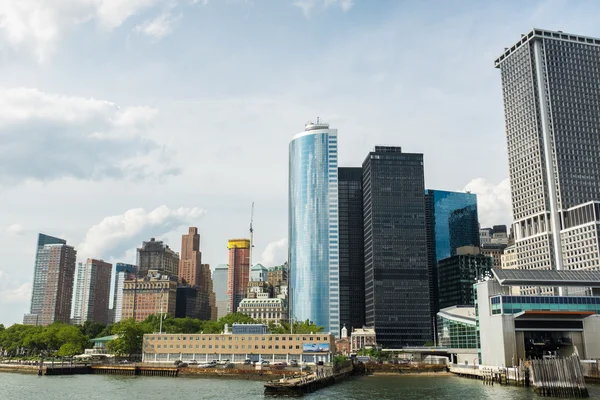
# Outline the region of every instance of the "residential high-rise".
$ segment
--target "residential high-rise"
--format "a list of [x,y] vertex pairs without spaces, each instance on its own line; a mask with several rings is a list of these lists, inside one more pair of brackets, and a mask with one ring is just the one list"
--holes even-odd
[[214,270],[212,274],[213,285],[216,301],[217,315],[217,319],[227,315],[228,303],[228,272],[229,268],[227,264],[219,264]]
[[123,300],[123,296],[124,284],[126,280],[135,280],[137,266],[129,264],[121,263],[117,263],[115,267],[115,276],[113,304],[113,311],[112,311],[114,323],[118,322],[122,320]]
[[600,81],[600,39],[547,30],[535,29],[521,37],[519,41],[506,49],[494,63],[501,73],[514,224],[516,264],[519,269],[547,269],[568,270],[597,268],[600,263],[600,137],[597,130],[600,125],[600,88],[594,83]]
[[228,281],[228,313],[232,313],[237,312],[237,308],[242,299],[246,297],[249,278],[249,273],[250,239],[232,239],[228,241],[229,258]]
[[138,276],[143,278],[147,274],[149,270],[159,271],[160,273],[175,277],[178,276],[179,264],[179,254],[170,249],[168,245],[164,245],[162,241],[156,241],[154,237],[149,241],[144,241],[142,247],[137,249],[137,254]]
[[124,281],[123,298],[122,319],[134,318],[137,322],[145,320],[149,315],[176,315],[177,279],[175,275],[165,275],[156,270],[149,270],[144,277]]
[[337,147],[337,130],[329,128],[328,124],[320,123],[317,119],[317,123],[307,123],[304,131],[294,136],[289,145],[289,218],[288,225],[290,280],[291,317],[300,320],[310,320],[336,336],[340,336],[339,279],[339,269],[338,192]]
[[214,290],[214,284],[212,278],[212,272],[209,264],[201,264],[201,272],[202,278],[205,283],[203,287],[208,296],[208,310],[203,314],[207,320],[217,320],[218,311],[216,304],[216,296]]
[[270,285],[274,287],[279,286],[283,284],[287,285],[288,279],[288,267],[286,262],[284,265],[276,266],[269,268],[268,275],[268,281]]
[[476,194],[427,189],[425,193],[425,199],[426,221],[428,241],[428,256],[430,296],[431,316],[435,316],[440,309],[438,302],[438,262],[456,254],[456,248],[464,246],[480,246],[480,235],[478,219],[477,199]]
[[339,276],[340,308],[340,324],[344,326],[351,332],[355,328],[362,328],[365,324],[365,311],[364,284],[365,280],[364,255],[363,208],[362,175],[362,168],[345,168],[338,168],[339,231]]
[[363,164],[363,193],[365,277],[365,299],[366,325],[376,329],[377,343],[389,348],[411,345],[420,346],[432,339],[432,320],[429,297],[427,242],[425,218],[423,154],[402,153],[401,148],[377,146],[366,158]]
[[72,321],[73,324],[82,325],[87,321],[96,322],[105,324],[109,322],[109,303],[112,273],[112,264],[103,261],[89,258],[85,263],[81,262],[77,264],[76,273],[76,277],[74,285]]
[[39,320],[43,307],[43,300],[46,287],[48,267],[48,251],[43,248],[47,245],[54,244],[66,244],[66,240],[40,233],[38,236],[35,265],[30,308],[30,313],[25,315],[24,320],[24,324],[33,325],[38,325],[40,321]]

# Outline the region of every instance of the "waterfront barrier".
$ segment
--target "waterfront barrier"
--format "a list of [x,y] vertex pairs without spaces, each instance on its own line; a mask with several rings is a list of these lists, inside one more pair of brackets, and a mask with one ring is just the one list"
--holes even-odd
[[178,377],[179,369],[175,367],[152,367],[140,365],[122,365],[124,366],[116,365],[98,365],[90,367],[93,374],[116,375],[143,376],[153,376],[174,377]]
[[535,391],[541,396],[571,398],[585,398],[590,397],[585,383],[585,379],[581,363],[578,356],[575,354],[571,356],[563,358],[531,360],[531,370]]

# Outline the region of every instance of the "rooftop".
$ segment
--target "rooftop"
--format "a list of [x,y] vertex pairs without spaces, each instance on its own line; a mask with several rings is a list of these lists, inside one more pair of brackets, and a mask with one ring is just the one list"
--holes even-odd
[[446,308],[442,309],[438,312],[438,316],[442,317],[447,319],[474,325],[476,324],[476,319],[475,308],[470,306],[453,306]]
[[534,38],[544,38],[579,43],[595,45],[600,45],[600,39],[567,33],[560,31],[553,31],[534,28],[533,30],[526,34],[522,34],[520,40],[511,47],[507,47],[501,56],[495,60],[495,67],[499,68],[502,62],[514,52]]
[[600,271],[563,270],[559,271],[555,270],[525,270],[503,269],[493,268],[492,271],[497,281],[504,286],[547,286],[552,287],[557,286],[580,287],[600,287]]

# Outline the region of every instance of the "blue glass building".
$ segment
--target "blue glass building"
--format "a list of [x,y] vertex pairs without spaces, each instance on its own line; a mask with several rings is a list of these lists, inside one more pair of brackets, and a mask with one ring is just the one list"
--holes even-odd
[[305,131],[294,136],[289,146],[289,254],[291,298],[291,317],[300,320],[310,320],[339,337],[339,254],[338,197],[337,140],[337,130],[329,129],[329,125],[317,122],[306,124]]
[[464,246],[480,246],[477,204],[476,194],[425,189],[426,221],[427,231],[430,296],[432,315],[436,315],[439,310],[438,271],[438,262],[456,254],[456,248]]

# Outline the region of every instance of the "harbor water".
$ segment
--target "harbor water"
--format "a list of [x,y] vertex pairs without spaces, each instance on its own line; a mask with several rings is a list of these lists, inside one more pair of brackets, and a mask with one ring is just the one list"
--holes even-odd
[[[29,399],[42,398],[46,400],[155,400],[178,399],[228,399],[243,400],[264,398],[263,393],[264,382],[223,378],[192,378],[184,377],[174,378],[92,375],[58,376],[53,377],[11,373],[0,373],[0,399]],[[378,376],[356,377],[304,397],[310,399],[354,399],[383,400],[400,398],[404,400],[447,399],[492,399],[496,400],[509,399],[534,399],[538,398],[531,389],[497,385],[491,386],[483,385],[481,381],[449,376],[412,375],[414,376]],[[600,386],[589,385],[590,398],[600,398]]]

